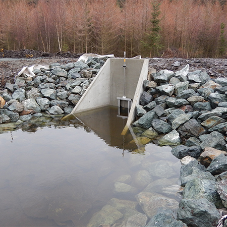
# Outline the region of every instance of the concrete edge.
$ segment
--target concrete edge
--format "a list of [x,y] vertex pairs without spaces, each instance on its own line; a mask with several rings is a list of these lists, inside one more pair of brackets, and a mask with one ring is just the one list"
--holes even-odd
[[133,101],[128,118],[125,126],[121,134],[121,135],[125,135],[127,132],[132,122],[134,121],[135,117],[135,108],[139,103],[140,97],[143,91],[143,81],[147,79],[148,73],[148,71],[149,59],[144,59],[144,61],[140,75],[137,85],[135,93],[133,100]]

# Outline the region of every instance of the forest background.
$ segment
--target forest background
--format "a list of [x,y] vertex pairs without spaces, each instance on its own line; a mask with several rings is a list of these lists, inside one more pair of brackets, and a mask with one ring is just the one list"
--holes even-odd
[[114,56],[122,56],[125,50],[128,58],[137,55],[144,57],[226,57],[226,50],[227,44],[226,40],[227,34],[225,27],[227,23],[227,6],[225,1],[213,0],[99,0],[0,0],[0,51],[9,50],[32,49],[47,52],[64,52],[68,51],[76,53],[116,54]]

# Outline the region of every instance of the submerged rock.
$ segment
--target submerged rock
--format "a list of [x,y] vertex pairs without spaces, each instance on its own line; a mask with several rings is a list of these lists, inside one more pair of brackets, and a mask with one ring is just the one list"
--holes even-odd
[[161,208],[170,209],[176,210],[178,207],[178,202],[175,200],[161,195],[156,193],[144,192],[140,192],[136,197],[137,200],[143,210],[147,216],[151,218],[153,216],[157,214],[159,209]]

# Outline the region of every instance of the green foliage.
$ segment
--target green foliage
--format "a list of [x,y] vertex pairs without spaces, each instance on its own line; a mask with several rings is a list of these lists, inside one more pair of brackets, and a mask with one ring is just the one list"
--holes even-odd
[[148,54],[149,52],[149,57],[156,56],[158,56],[161,48],[162,48],[161,41],[160,31],[161,31],[159,15],[160,17],[160,3],[155,0],[152,3],[153,12],[151,13],[152,17],[150,22],[152,23],[148,32],[146,32],[144,41],[142,41],[143,47],[144,45],[145,53]]
[[219,52],[219,56],[221,56],[225,55],[226,51],[227,43],[224,33],[225,25],[224,23],[221,23],[221,27],[219,41],[219,46],[218,50]]

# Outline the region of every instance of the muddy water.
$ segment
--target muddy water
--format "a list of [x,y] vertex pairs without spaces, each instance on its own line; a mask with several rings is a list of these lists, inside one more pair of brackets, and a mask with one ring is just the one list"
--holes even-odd
[[[124,137],[119,134],[124,126],[125,120],[117,116],[117,108],[104,108],[94,112],[88,113],[64,124],[60,123],[50,124],[47,126],[38,127],[34,130],[19,129],[15,131],[0,134],[0,226],[70,226],[83,227],[88,225],[90,218],[113,198],[124,199],[135,201],[135,195],[144,189],[144,186],[139,185],[134,179],[136,173],[143,168],[148,163],[157,162],[161,160],[171,162],[174,172],[170,178],[177,181],[180,166],[179,162],[171,153],[169,147],[159,147],[151,143],[146,145],[144,152],[138,152],[138,147],[133,141],[133,136],[129,133]],[[119,194],[114,191],[114,184],[122,175],[130,175],[132,179],[130,184],[136,188],[135,194]],[[155,181],[159,179],[158,175],[151,180]]]

